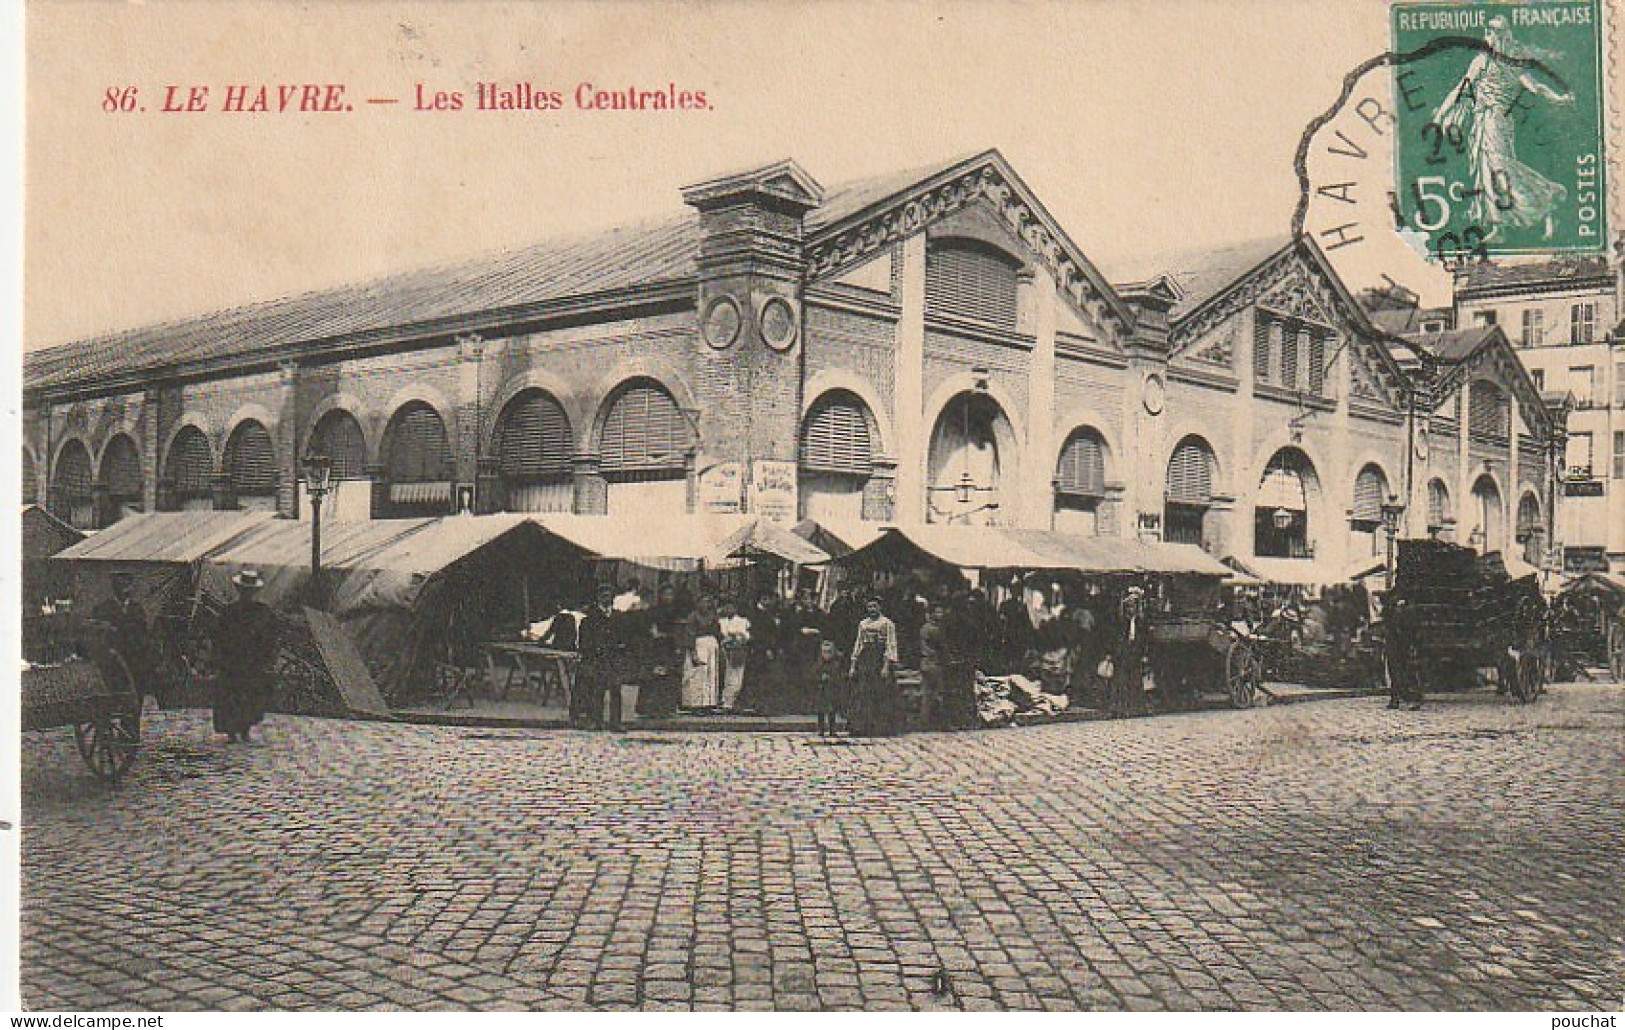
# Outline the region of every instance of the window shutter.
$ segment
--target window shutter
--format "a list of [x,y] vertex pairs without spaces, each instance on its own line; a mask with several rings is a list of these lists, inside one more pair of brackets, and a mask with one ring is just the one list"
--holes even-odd
[[1266,383],[1271,381],[1272,355],[1271,350],[1271,329],[1274,322],[1261,312],[1255,312],[1253,366],[1255,382]]
[[355,417],[343,410],[333,410],[323,416],[312,435],[310,446],[310,452],[325,455],[331,460],[331,480],[336,481],[353,481],[367,478],[367,463],[365,442],[361,428]]
[[869,476],[873,470],[871,438],[864,410],[856,398],[839,397],[820,402],[808,420],[801,441],[800,464],[807,471],[840,473],[862,476]]
[[119,435],[111,442],[103,458],[103,484],[111,495],[123,498],[140,496],[143,491],[141,463],[133,441],[127,436]]
[[1179,445],[1170,461],[1166,484],[1167,500],[1176,503],[1196,505],[1206,505],[1210,503],[1213,495],[1213,456],[1204,443],[1194,440],[1186,440]]
[[266,428],[256,420],[243,422],[232,435],[226,449],[225,464],[234,492],[241,495],[266,495],[276,492],[279,477],[273,443]]
[[178,433],[171,444],[165,470],[166,476],[173,481],[174,490],[185,497],[210,494],[213,469],[212,457],[208,443],[202,432],[194,426],[187,426]]
[[1011,331],[1016,328],[1018,305],[1018,269],[1007,258],[982,247],[948,243],[931,248],[927,263],[926,286],[927,311],[970,319]]
[[1437,480],[1429,482],[1428,493],[1428,528],[1442,527],[1449,516],[1449,507],[1448,494],[1443,484]]
[[22,451],[21,473],[22,477],[22,500],[24,505],[38,503],[38,494],[37,469],[30,453],[26,447]]
[[1519,506],[1517,526],[1517,534],[1520,539],[1524,539],[1533,534],[1540,532],[1542,528],[1539,506],[1532,496],[1525,495]]
[[1502,392],[1490,383],[1480,382],[1472,384],[1469,400],[1469,427],[1473,434],[1491,437],[1505,437],[1509,430],[1509,406]]
[[601,460],[605,472],[676,472],[684,468],[690,437],[685,419],[670,395],[660,388],[651,386],[635,386],[622,393],[610,410],[602,433]]
[[1297,389],[1299,385],[1299,357],[1301,337],[1297,331],[1285,327],[1282,334],[1282,348],[1280,385],[1290,389]]
[[562,407],[551,395],[539,390],[531,390],[520,394],[504,410],[498,429],[499,470],[503,476],[517,480],[569,474],[573,447],[571,426]]
[[1326,362],[1326,350],[1327,336],[1318,332],[1313,332],[1309,335],[1308,354],[1308,392],[1315,396],[1323,396],[1325,392]]
[[1089,429],[1074,433],[1061,454],[1057,473],[1058,491],[1065,494],[1095,497],[1103,496],[1105,492],[1104,446],[1100,437]]
[[1360,472],[1356,480],[1351,517],[1352,521],[1374,523],[1382,521],[1381,507],[1386,495],[1386,481],[1380,470],[1368,466]]
[[388,479],[393,483],[447,482],[453,478],[453,463],[444,422],[436,411],[424,402],[411,402],[398,411],[391,421],[386,463]]

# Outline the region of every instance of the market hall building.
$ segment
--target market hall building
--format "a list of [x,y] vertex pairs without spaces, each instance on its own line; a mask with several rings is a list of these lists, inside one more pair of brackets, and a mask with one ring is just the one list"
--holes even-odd
[[1489,550],[1531,553],[1551,532],[1561,433],[1498,327],[1415,335],[1392,332],[1343,286],[1312,243],[1287,241],[1219,251],[1114,283],[1085,254],[996,150],[924,169],[827,190],[791,160],[681,189],[687,212],[668,220],[37,351],[25,356],[24,493],[78,528],[103,527],[130,511],[242,508],[302,517],[301,457],[328,454],[339,489],[323,514],[348,519],[510,511],[624,514],[756,512],[787,521],[994,524],[1197,543],[1273,579],[1326,582],[1384,552],[1384,505],[1400,536],[1444,535]]

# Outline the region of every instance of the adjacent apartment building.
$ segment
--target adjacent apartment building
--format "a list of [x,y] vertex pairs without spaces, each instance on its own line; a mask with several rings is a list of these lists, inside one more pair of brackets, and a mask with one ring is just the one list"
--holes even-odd
[[1457,327],[1499,326],[1515,347],[1539,390],[1548,397],[1566,397],[1570,407],[1560,488],[1563,493],[1555,539],[1566,572],[1625,568],[1625,327],[1622,323],[1620,264],[1603,257],[1558,259],[1516,264],[1475,263],[1458,271],[1455,286],[1455,318]]

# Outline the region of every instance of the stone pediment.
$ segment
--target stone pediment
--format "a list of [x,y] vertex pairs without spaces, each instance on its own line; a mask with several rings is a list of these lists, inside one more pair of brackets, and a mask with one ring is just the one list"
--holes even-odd
[[997,152],[993,150],[932,174],[821,230],[807,245],[809,280],[827,280],[869,260],[883,250],[975,205],[1019,245],[1022,256],[1047,269],[1053,276],[1060,296],[1090,324],[1100,326],[1113,343],[1126,337],[1133,328],[1133,314]]

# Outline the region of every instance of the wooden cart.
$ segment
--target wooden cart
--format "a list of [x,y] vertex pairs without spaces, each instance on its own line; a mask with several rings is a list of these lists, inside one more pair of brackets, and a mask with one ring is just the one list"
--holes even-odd
[[54,661],[26,665],[21,675],[22,727],[24,731],[71,727],[80,756],[97,777],[116,784],[134,763],[141,746],[142,691],[120,654],[94,635],[84,649],[88,654],[66,656]]

